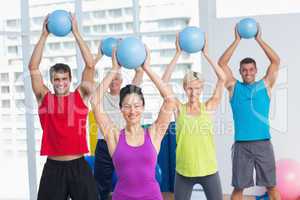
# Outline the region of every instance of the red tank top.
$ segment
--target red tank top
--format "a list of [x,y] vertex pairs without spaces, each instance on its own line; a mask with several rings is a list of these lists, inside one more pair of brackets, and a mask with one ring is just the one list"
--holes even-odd
[[88,150],[86,136],[86,123],[88,111],[87,107],[84,103],[78,90],[75,91],[66,96],[59,96],[52,94],[49,92],[46,94],[38,110],[39,114],[40,121],[43,131],[41,150],[41,155],[56,156],[71,155],[88,153]]

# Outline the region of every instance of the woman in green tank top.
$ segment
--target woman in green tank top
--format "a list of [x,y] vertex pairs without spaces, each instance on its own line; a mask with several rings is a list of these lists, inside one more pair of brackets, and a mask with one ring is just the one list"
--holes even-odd
[[[217,108],[221,100],[223,94],[223,90],[226,77],[222,69],[209,58],[207,49],[208,45],[206,40],[205,45],[202,51],[202,55],[212,67],[218,78],[213,94],[206,102],[200,102],[200,96],[203,90],[204,80],[200,73],[191,71],[186,74],[183,80],[183,87],[188,100],[188,103],[182,103],[177,99],[177,109],[175,113],[176,121],[176,141],[177,145],[176,150],[176,166],[175,189],[175,200],[189,200],[191,195],[194,184],[201,184],[206,196],[208,200],[222,200],[222,193],[219,175],[218,176],[217,164],[213,132],[213,125],[212,114]],[[169,82],[171,75],[174,70],[177,61],[181,53],[177,33],[176,46],[176,53],[170,64],[168,65],[162,78],[164,82]]]

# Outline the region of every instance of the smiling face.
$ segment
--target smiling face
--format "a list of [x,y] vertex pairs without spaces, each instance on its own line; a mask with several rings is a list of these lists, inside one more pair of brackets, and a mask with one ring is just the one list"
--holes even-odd
[[199,80],[195,80],[191,81],[187,81],[184,85],[184,89],[186,94],[188,98],[188,102],[192,103],[197,102],[199,101],[199,97],[203,89],[203,81]]
[[186,94],[188,98],[188,102],[191,103],[199,102],[199,97],[202,92],[204,83],[204,80],[199,72],[190,71],[184,76],[183,83],[183,87]]
[[67,95],[69,92],[71,81],[70,76],[68,72],[64,73],[65,72],[53,72],[51,82],[53,86],[54,91],[56,95],[61,96]]
[[254,82],[256,77],[257,72],[257,68],[256,68],[255,64],[251,63],[246,63],[248,64],[242,64],[240,68],[240,72],[243,82],[248,83],[246,84],[250,84]]
[[127,94],[124,98],[121,104],[121,111],[125,120],[127,124],[131,125],[140,124],[143,112],[144,112],[144,105],[143,101],[139,95],[135,93],[130,93],[132,94]]
[[241,76],[244,83],[249,84],[253,83],[255,80],[257,72],[256,61],[248,56],[240,61],[240,67],[239,71]]
[[71,78],[72,80],[71,74],[71,70],[69,66],[65,64],[61,63],[57,63],[51,67],[49,71],[50,75],[51,84],[53,85],[53,88],[56,95],[61,96],[68,95],[71,83]]

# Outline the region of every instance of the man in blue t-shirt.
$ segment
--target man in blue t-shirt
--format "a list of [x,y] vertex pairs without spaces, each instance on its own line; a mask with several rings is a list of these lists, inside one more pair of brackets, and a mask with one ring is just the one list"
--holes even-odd
[[270,139],[269,122],[269,114],[271,91],[275,83],[279,69],[280,59],[276,53],[272,50],[270,46],[265,43],[261,37],[261,30],[258,24],[258,32],[255,39],[259,45],[263,50],[270,61],[266,74],[261,80],[256,81],[257,68],[255,60],[248,57],[241,60],[239,71],[243,82],[238,81],[233,75],[228,63],[241,39],[235,28],[235,40],[227,49],[221,57],[218,63],[223,69],[227,76],[227,80],[225,86],[229,92],[232,111],[233,115],[235,132],[235,142],[233,146],[232,171],[232,185],[234,188],[231,199],[234,200],[243,200],[243,189],[254,186],[253,174],[254,168],[256,172],[256,185],[266,187],[270,198],[276,200],[280,199],[280,195],[276,189],[276,182],[275,161],[273,149]]

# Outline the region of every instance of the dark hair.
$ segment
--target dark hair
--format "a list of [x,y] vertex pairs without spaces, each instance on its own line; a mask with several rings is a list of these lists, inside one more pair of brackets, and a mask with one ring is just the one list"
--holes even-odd
[[71,72],[71,70],[69,66],[65,64],[61,63],[57,63],[51,67],[49,71],[50,75],[50,80],[52,80],[53,76],[53,74],[54,72],[59,73],[68,73],[69,75],[70,80],[72,79]]
[[145,104],[145,102],[143,93],[141,88],[135,85],[129,84],[127,85],[120,90],[120,98],[119,105],[120,109],[122,107],[122,103],[124,99],[127,95],[133,94],[137,94],[141,99],[143,103],[143,107]]
[[240,61],[240,67],[244,64],[252,64],[250,63],[254,64],[254,65],[256,69],[256,61],[253,59],[249,57],[247,57],[243,59]]

